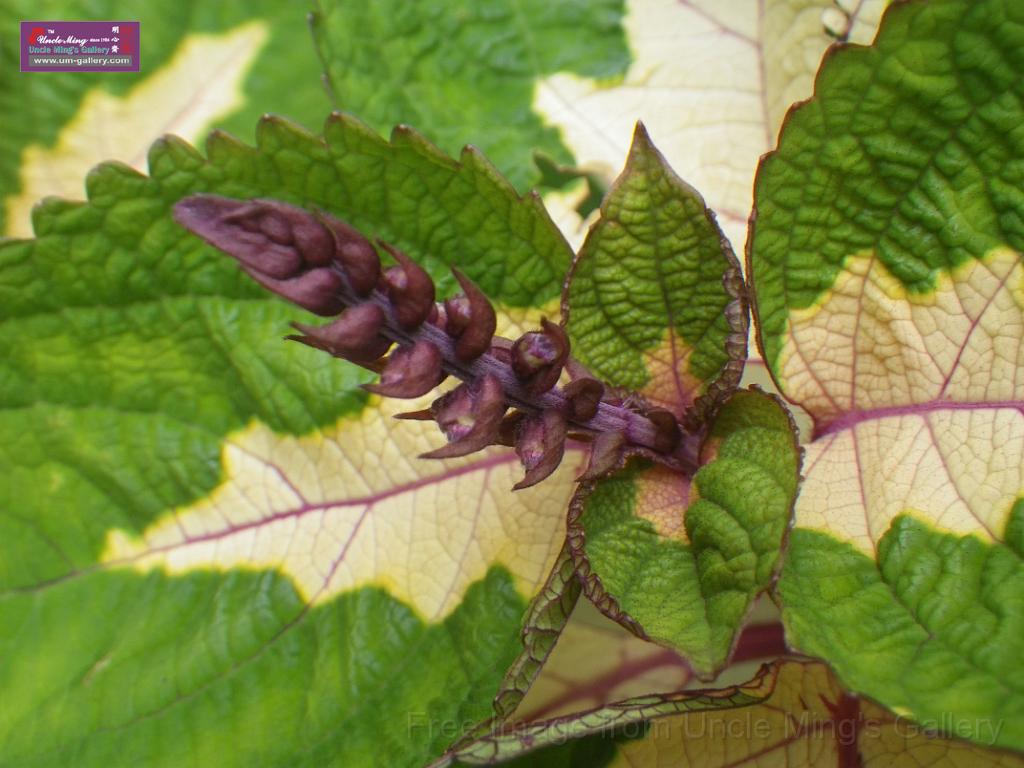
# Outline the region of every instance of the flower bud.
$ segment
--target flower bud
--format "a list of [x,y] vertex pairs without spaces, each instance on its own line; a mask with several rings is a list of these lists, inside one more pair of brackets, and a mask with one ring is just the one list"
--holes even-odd
[[602,432],[591,444],[590,455],[587,468],[578,479],[580,481],[596,479],[606,474],[615,468],[621,459],[622,451],[626,443],[625,435],[620,432]]
[[445,300],[443,307],[446,318],[445,331],[455,339],[468,327],[471,321],[470,306],[468,297],[462,293]]
[[406,330],[413,330],[426,321],[434,307],[435,289],[433,281],[425,270],[403,253],[380,240],[380,244],[398,262],[398,266],[390,268],[384,275],[386,289],[394,308],[396,319],[401,327]]
[[341,293],[344,287],[341,276],[330,268],[316,268],[289,280],[280,280],[268,277],[243,267],[250,276],[267,289],[303,308],[320,316],[329,317],[337,315],[345,306]]
[[566,420],[556,409],[547,409],[541,413],[527,418],[521,422],[517,430],[516,451],[526,472],[524,478],[514,486],[512,490],[518,490],[532,486],[549,476],[558,466],[563,458],[566,435]]
[[674,415],[667,409],[653,408],[644,415],[654,424],[656,431],[654,449],[662,453],[670,453],[676,448],[681,437],[680,427]]
[[268,289],[317,314],[331,316],[340,312],[344,305],[338,294],[343,287],[342,278],[328,266],[335,250],[331,234],[307,211],[281,202],[270,200],[240,201],[214,195],[195,195],[177,202],[174,214],[178,222],[216,247],[237,259],[247,273]]
[[354,293],[359,296],[367,296],[376,286],[380,277],[381,269],[380,258],[371,243],[350,225],[321,212],[317,217],[330,231],[333,236],[335,245],[335,259],[341,267]]
[[512,364],[515,374],[523,383],[525,389],[531,394],[537,395],[550,390],[557,382],[568,356],[570,347],[568,336],[562,326],[549,322],[546,318],[542,320],[542,331],[529,332],[520,337],[512,346]]
[[315,327],[294,322],[294,327],[305,335],[285,337],[328,352],[334,356],[350,360],[360,364],[370,363],[381,357],[392,343],[379,334],[385,323],[385,313],[377,304],[367,303],[348,308],[338,319],[325,326]]
[[507,406],[500,382],[494,374],[487,373],[475,381],[465,383],[438,399],[431,408],[438,424],[450,442],[446,446],[421,455],[422,458],[449,458],[466,455],[481,449],[495,442]]
[[493,307],[478,286],[457,269],[453,268],[453,273],[464,292],[464,296],[451,300],[451,306],[447,302],[448,322],[446,328],[449,334],[456,338],[455,353],[458,360],[465,363],[470,362],[489,350],[496,328],[496,317]]
[[602,383],[593,378],[581,378],[571,382],[564,387],[563,391],[567,399],[568,409],[567,418],[577,422],[584,422],[590,420],[597,413],[598,407],[604,394],[604,387]]
[[392,353],[388,359],[379,383],[363,385],[365,390],[385,396],[400,398],[414,398],[425,394],[438,385],[444,377],[442,369],[442,355],[436,346],[425,340],[420,340],[409,346],[403,346]]

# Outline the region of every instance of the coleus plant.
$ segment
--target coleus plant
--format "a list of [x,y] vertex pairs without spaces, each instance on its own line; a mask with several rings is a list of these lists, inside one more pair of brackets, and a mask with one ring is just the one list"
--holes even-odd
[[[758,173],[745,279],[713,215],[638,129],[624,170],[575,260],[536,198],[519,196],[473,149],[454,162],[406,128],[385,142],[351,117],[332,116],[321,139],[275,117],[260,123],[255,150],[215,133],[204,157],[174,138],[153,147],[148,178],[109,164],[90,175],[88,205],[49,201],[36,211],[36,239],[0,244],[5,389],[3,642],[3,760],[13,765],[91,764],[390,765],[517,760],[539,765],[781,763],[1021,764],[1024,693],[1018,662],[1024,649],[1020,370],[1024,24],[1019,3],[934,1],[895,4],[871,48],[837,48],[821,66],[813,99],[793,110]],[[628,698],[588,712],[521,720],[519,707],[581,592],[618,623],[681,654],[700,688]],[[744,683],[711,682],[741,652],[744,622],[754,596],[768,589],[781,607],[790,652]],[[791,419],[777,398],[738,387],[750,298],[760,351],[782,394],[812,417],[802,468]],[[274,291],[333,322],[298,326],[308,349],[276,340],[295,310],[270,299],[172,219],[172,213]],[[448,444],[427,424],[389,420],[402,411],[440,423]],[[463,381],[445,394],[430,391],[446,375]],[[531,594],[519,653],[514,632]]]

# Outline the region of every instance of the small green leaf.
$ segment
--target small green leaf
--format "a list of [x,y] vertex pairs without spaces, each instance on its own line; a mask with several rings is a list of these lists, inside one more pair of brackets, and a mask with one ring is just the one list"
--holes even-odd
[[624,471],[578,491],[570,511],[569,537],[584,580],[584,593],[610,616],[642,635],[681,651],[701,676],[709,676],[725,663],[741,623],[754,597],[770,584],[795,494],[799,472],[799,455],[789,417],[777,401],[756,391],[739,391],[721,409],[704,449],[705,464],[692,479],[648,462],[634,462]]
[[699,194],[677,177],[651,142],[643,126],[638,123],[626,167],[605,198],[598,223],[593,227],[572,268],[563,299],[574,356],[606,383],[639,392],[650,402],[683,418],[701,395],[713,390],[711,401],[725,397],[738,383],[746,350],[747,311],[738,262]]

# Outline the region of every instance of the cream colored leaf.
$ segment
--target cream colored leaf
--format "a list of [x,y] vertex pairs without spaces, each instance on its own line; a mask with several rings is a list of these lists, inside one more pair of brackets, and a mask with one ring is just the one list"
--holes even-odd
[[510,570],[522,595],[531,595],[545,578],[564,539],[565,511],[579,466],[579,452],[570,452],[557,475],[521,493],[509,491],[523,473],[514,451],[498,447],[463,459],[435,462],[416,458],[444,441],[433,423],[394,421],[394,413],[428,406],[429,396],[422,401],[372,401],[359,416],[343,419],[333,428],[300,438],[277,435],[259,423],[229,437],[223,448],[224,483],[208,497],[153,524],[138,539],[119,531],[110,532],[103,562],[109,566],[129,566],[143,570],[159,567],[175,574],[197,568],[277,568],[291,577],[304,598],[314,604],[364,585],[382,586],[429,621],[438,621],[460,604],[465,589],[496,563]]
[[[765,702],[734,710],[702,711],[651,720],[644,737],[621,742],[613,766],[617,768],[640,766],[778,766],[786,768],[813,768],[826,765],[852,765],[918,768],[925,765],[952,768],[959,766],[1024,766],[1024,758],[927,732],[926,727],[898,717],[871,702],[846,693],[823,663],[781,662],[761,677],[761,687],[772,694]],[[927,724],[932,729],[949,727],[946,723]]]
[[550,657],[513,716],[514,720],[527,722],[557,717],[600,707],[613,701],[639,695],[680,690],[694,678],[692,670],[682,657],[670,649],[640,639],[603,615],[587,600],[581,599],[577,604]]
[[795,509],[797,526],[825,530],[874,556],[875,546],[897,514],[917,513],[942,530],[1000,541],[1012,506],[1024,492],[1024,418],[1020,404],[1024,399],[1022,310],[1024,306],[1024,271],[1014,251],[1000,248],[983,260],[969,260],[952,272],[939,272],[933,292],[912,294],[878,260],[867,256],[851,257],[832,288],[812,307],[791,312],[779,362],[780,381],[788,396],[802,403],[816,420],[816,440],[807,447],[804,484]]
[[934,291],[912,293],[877,259],[867,256],[850,257],[831,288],[810,308],[791,311],[778,365],[781,386],[791,398],[801,403],[823,425],[848,412],[898,407],[912,403],[983,402],[991,405],[1024,397],[1024,380],[1018,375],[1024,364],[1022,313],[1024,309],[1024,271],[1017,253],[1006,248],[994,251],[983,260],[969,260],[952,272],[938,272]]
[[192,143],[202,138],[212,122],[236,110],[244,101],[242,85],[247,72],[270,35],[265,21],[252,21],[221,34],[192,34],[184,39],[175,55],[166,65],[137,84],[122,98],[97,87],[85,94],[77,115],[61,130],[54,147],[32,144],[23,149],[20,166],[20,193],[6,198],[8,237],[31,237],[31,208],[43,197],[56,196],[77,200],[83,197],[82,179],[93,166],[105,160],[119,160],[143,172],[151,143],[164,134],[175,134]]
[[625,158],[635,122],[642,119],[660,150],[680,176],[700,191],[738,251],[742,249],[752,200],[751,189],[758,157],[773,147],[783,116],[792,102],[808,97],[821,56],[839,34],[861,43],[871,40],[885,1],[863,0],[847,8],[825,0],[732,0],[723,3],[710,0],[631,0],[624,23],[635,61],[620,82],[602,82],[563,73],[539,81],[533,105],[550,123],[560,128],[579,165],[613,177]]

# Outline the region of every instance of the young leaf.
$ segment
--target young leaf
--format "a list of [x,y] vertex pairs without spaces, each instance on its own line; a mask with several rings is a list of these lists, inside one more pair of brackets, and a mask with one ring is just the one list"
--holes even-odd
[[600,481],[594,486],[583,485],[574,498],[569,521],[570,542],[584,581],[584,591],[603,611],[637,633],[681,651],[701,677],[708,677],[727,661],[737,631],[755,595],[769,586],[793,502],[799,474],[799,454],[788,415],[774,399],[755,391],[739,391],[723,406],[706,442],[702,467],[691,480],[682,474],[645,462],[633,462],[622,472]]
[[1024,680],[1018,660],[1024,653],[1024,563],[1012,533],[1024,484],[1024,393],[1019,372],[1024,362],[1021,253],[1024,249],[1024,7],[1000,0],[899,3],[887,13],[874,46],[841,48],[828,58],[817,79],[814,99],[790,112],[777,150],[759,168],[749,270],[755,284],[763,354],[784,395],[805,408],[814,420],[814,441],[807,447],[807,475],[796,509],[796,524],[779,587],[790,640],[798,649],[827,659],[847,687],[919,721],[954,720],[959,733],[983,741],[984,723],[1004,722],[996,743],[1024,748]]
[[251,137],[252,127],[263,113],[280,112],[305,125],[317,126],[331,106],[318,79],[318,62],[302,12],[290,4],[266,0],[227,0],[215,4],[161,0],[127,5],[119,0],[63,0],[44,11],[32,0],[15,0],[4,4],[3,20],[15,36],[18,19],[47,18],[134,20],[140,21],[142,66],[140,73],[100,73],[26,76],[19,72],[19,48],[13,36],[0,52],[0,110],[19,119],[6,121],[0,140],[0,234],[21,237],[31,236],[31,208],[39,199],[52,195],[78,199],[83,195],[82,178],[98,162],[116,159],[144,171],[148,146],[167,132],[192,142],[202,138],[212,124],[240,136]]
[[326,142],[278,119],[263,121],[255,149],[216,134],[209,140],[209,160],[176,139],[154,145],[148,179],[118,164],[101,166],[88,177],[89,203],[47,202],[35,211],[36,240],[0,242],[0,375],[3,379],[0,460],[0,576],[1,688],[0,735],[5,759],[16,765],[135,765],[188,760],[213,765],[375,764],[417,766],[441,752],[468,724],[485,718],[504,671],[515,656],[525,601],[543,582],[557,556],[578,453],[542,485],[514,494],[488,491],[511,486],[520,473],[516,456],[504,449],[434,465],[414,458],[438,441],[432,425],[390,422],[394,410],[423,407],[416,402],[382,406],[358,387],[370,377],[319,352],[280,341],[296,311],[251,286],[230,261],[187,233],[170,218],[173,202],[198,190],[242,197],[281,196],[342,215],[388,237],[439,272],[441,260],[462,263],[499,303],[499,332],[510,333],[509,305],[539,321],[531,302],[556,296],[569,252],[535,200],[521,200],[475,152],[456,163],[407,130],[388,143],[346,117],[329,121]]
[[[698,425],[705,412],[735,388],[741,374],[746,350],[747,308],[738,261],[698,193],[677,177],[651,142],[644,127],[638,123],[626,166],[601,206],[601,218],[592,229],[574,263],[563,296],[563,319],[572,339],[574,356],[607,384],[638,392],[652,404]],[[690,413],[697,400],[707,393],[706,402]]]
[[537,149],[563,163],[573,161],[557,133],[533,111],[531,102],[537,79],[559,72],[571,72],[581,76],[611,79],[623,74],[630,60],[621,25],[621,1],[551,2],[544,0],[492,0],[482,3],[471,0],[430,0],[410,4],[401,0],[378,0],[370,5],[339,0],[318,0],[311,17],[314,39],[326,69],[325,77],[337,108],[360,115],[370,126],[382,131],[399,122],[414,124],[443,149],[451,153],[470,141],[478,146],[519,190],[535,184],[540,178],[531,158]]

